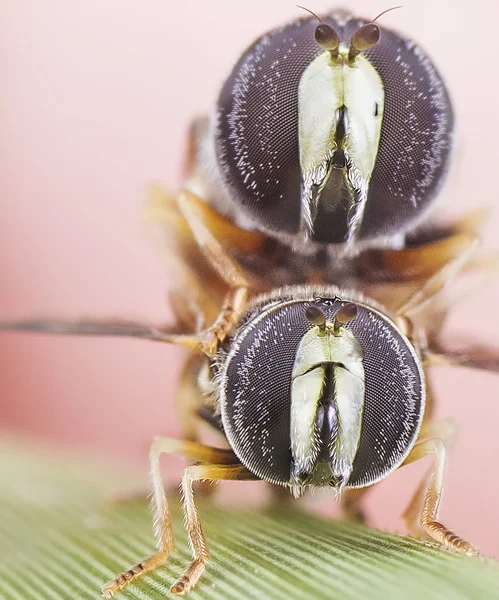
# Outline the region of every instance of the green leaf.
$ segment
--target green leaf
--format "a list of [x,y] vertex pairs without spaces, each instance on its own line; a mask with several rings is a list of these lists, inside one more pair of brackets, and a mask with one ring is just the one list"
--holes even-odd
[[[403,598],[476,599],[499,598],[499,566],[494,560],[455,555],[411,539],[388,534],[359,525],[319,518],[295,510],[253,511],[220,508],[207,501],[199,504],[202,520],[212,553],[207,571],[194,591],[189,596],[189,600],[305,599],[398,599]],[[0,597],[4,600],[71,600],[100,598],[100,586],[119,572],[154,550],[150,516],[146,502],[113,505],[103,502],[112,482],[128,480],[133,488],[135,479],[116,467],[102,468],[53,458],[41,451],[20,453],[19,446],[6,444],[0,447]],[[177,550],[163,567],[119,595],[123,599],[157,600],[171,597],[169,587],[189,562],[190,555],[178,505],[173,504]]]

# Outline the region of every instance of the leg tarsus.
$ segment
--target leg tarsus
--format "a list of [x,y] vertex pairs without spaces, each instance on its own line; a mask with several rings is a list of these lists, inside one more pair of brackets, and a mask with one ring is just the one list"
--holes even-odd
[[213,325],[211,326],[201,334],[201,349],[208,357],[213,357],[218,349],[219,344],[223,342],[229,332],[238,321],[240,317],[247,300],[248,292],[247,287],[238,287],[229,291],[220,313]]
[[193,588],[204,571],[206,563],[209,557],[209,552],[206,540],[200,521],[199,513],[195,504],[193,490],[193,482],[203,480],[253,480],[257,478],[241,464],[217,464],[205,465],[201,464],[191,466],[185,469],[182,479],[182,488],[184,499],[183,505],[185,520],[189,538],[189,542],[193,553],[193,560],[179,579],[175,582],[170,591],[175,594],[183,595]]
[[438,542],[448,549],[460,552],[469,555],[475,555],[479,552],[473,545],[456,534],[438,521],[438,516],[442,494],[443,482],[443,475],[446,451],[444,442],[438,438],[433,438],[418,443],[414,446],[403,464],[404,465],[414,462],[428,455],[434,455],[435,461],[433,466],[421,482],[403,515],[409,529],[414,534],[420,534],[422,530],[429,538]]
[[110,581],[102,587],[102,595],[106,598],[111,598],[117,592],[121,590],[136,579],[153,570],[166,561],[168,554],[167,552],[159,552],[144,559],[125,571],[121,573],[114,579]]
[[196,334],[180,335],[172,335],[167,337],[164,341],[185,347],[191,350],[197,350],[202,352],[209,357],[213,357],[217,351],[219,346],[225,339],[228,334],[237,323],[245,306],[248,294],[248,288],[244,287],[237,287],[232,289],[227,293],[226,298],[219,314],[214,323],[208,328]]
[[205,560],[194,560],[189,566],[181,577],[174,583],[170,589],[171,594],[184,595],[188,593],[191,588],[195,585],[205,570],[205,566],[209,557],[208,554]]
[[[150,449],[151,476],[153,487],[153,496],[152,501],[154,528],[158,551],[121,573],[114,579],[103,586],[102,593],[105,597],[109,598],[135,580],[141,577],[166,561],[167,557],[174,549],[174,543],[171,516],[161,477],[159,461],[162,454],[181,454],[192,460],[211,463],[215,463],[214,472],[209,465],[198,465],[186,469],[187,474],[192,469],[203,469],[200,473],[212,472],[223,475],[231,466],[238,475],[245,468],[240,465],[233,465],[238,460],[231,450],[213,448],[196,442],[184,441],[158,437],[154,439]],[[210,479],[209,475],[191,479],[190,490],[190,499],[194,508],[198,526],[203,540],[202,532],[192,496],[192,481],[200,479]],[[196,537],[190,535],[191,543],[198,541]],[[187,520],[188,532],[192,529],[189,520]],[[225,477],[234,479],[238,477]]]

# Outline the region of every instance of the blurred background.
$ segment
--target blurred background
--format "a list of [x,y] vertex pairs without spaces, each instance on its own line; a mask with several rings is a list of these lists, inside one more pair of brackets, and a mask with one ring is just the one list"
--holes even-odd
[[[2,0],[0,7],[0,316],[26,315],[143,317],[153,321],[168,320],[165,292],[170,284],[164,262],[154,249],[142,225],[142,211],[148,185],[157,182],[174,191],[179,185],[186,129],[191,119],[212,109],[221,81],[242,50],[267,29],[303,14],[291,1],[273,0],[195,2],[107,0],[66,1]],[[0,334],[0,431],[47,440],[61,448],[79,448],[146,469],[148,444],[154,435],[178,436],[178,421],[171,394],[184,356],[179,349],[145,341]],[[382,24],[402,31],[427,49],[445,78],[453,98],[458,122],[458,147],[442,210],[452,216],[482,205],[495,209],[499,127],[497,114],[499,5],[496,0],[475,0],[472,4],[430,0],[406,0],[402,9],[383,15]],[[439,396],[438,417],[454,416],[459,426],[457,442],[449,455],[442,520],[489,554],[499,555],[499,476],[498,465],[499,376],[460,369],[439,368],[431,372]],[[471,338],[499,346],[499,275],[457,307],[448,326],[449,336],[465,332]],[[367,502],[374,525],[404,532],[399,516],[427,465],[415,465],[396,473],[374,489]],[[353,0],[347,8],[370,19],[390,6],[386,2]],[[487,250],[499,250],[499,215],[494,210],[483,235]],[[331,2],[316,0],[306,6],[319,13],[332,7]],[[317,501],[325,512],[335,513],[331,496]],[[180,478],[180,469],[170,473],[173,480]]]

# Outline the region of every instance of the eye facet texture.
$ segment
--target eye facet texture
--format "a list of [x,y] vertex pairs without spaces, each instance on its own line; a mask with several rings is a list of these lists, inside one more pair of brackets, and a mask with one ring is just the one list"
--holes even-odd
[[[261,229],[278,233],[297,234],[302,224],[303,206],[302,191],[303,175],[300,164],[298,91],[302,75],[313,60],[326,51],[317,44],[314,37],[317,20],[303,19],[274,30],[258,39],[240,58],[223,87],[218,100],[217,127],[215,143],[217,159],[226,190],[241,209]],[[362,222],[357,235],[358,241],[386,238],[406,231],[422,217],[436,195],[447,169],[452,138],[453,116],[449,98],[443,82],[428,57],[415,43],[381,26],[381,39],[363,54],[381,76],[385,96],[380,140]],[[318,228],[317,240],[337,243],[347,239],[347,208],[339,206],[335,211],[323,211]],[[354,19],[342,21],[326,16],[323,21],[334,28],[341,41],[343,51],[347,50],[353,35],[365,21]],[[373,116],[380,109],[373,100]],[[332,234],[328,235],[328,218]]]
[[390,235],[407,229],[410,223],[422,215],[436,195],[447,171],[452,144],[452,136],[454,121],[449,97],[442,80],[430,60],[419,46],[391,31],[383,29],[380,41],[366,52],[366,56],[375,66],[384,82],[385,102],[380,144],[377,158],[371,181],[361,234],[365,238]]
[[[301,299],[275,305],[247,322],[234,340],[222,373],[221,409],[224,429],[231,446],[243,464],[260,478],[277,483],[290,483],[292,469],[290,418],[292,375],[296,352],[304,334],[314,326],[307,320],[305,313],[308,303]],[[412,446],[419,429],[424,407],[424,382],[413,348],[388,319],[364,305],[357,303],[358,315],[346,326],[361,344],[364,353],[365,389],[364,409],[359,447],[353,464],[353,471],[347,485],[361,487],[378,481],[398,466]],[[333,322],[335,313],[346,303],[334,298],[316,301],[329,322]]]
[[222,89],[218,104],[218,126],[216,145],[218,159],[226,185],[244,211],[258,224],[273,231],[289,233],[297,233],[300,223],[300,195],[301,181],[298,139],[298,87],[303,72],[312,59],[324,51],[314,40],[316,21],[303,20],[275,30],[257,40],[240,59]]

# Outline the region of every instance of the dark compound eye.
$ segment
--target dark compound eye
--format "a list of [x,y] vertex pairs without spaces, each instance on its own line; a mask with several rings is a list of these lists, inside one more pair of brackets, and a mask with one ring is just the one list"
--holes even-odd
[[322,18],[320,26],[314,18],[300,20],[272,31],[255,42],[241,57],[223,87],[218,100],[218,116],[215,142],[217,161],[227,193],[258,229],[279,234],[299,235],[315,241],[328,243],[383,242],[414,227],[426,213],[437,193],[447,170],[453,130],[453,115],[448,95],[441,78],[430,60],[418,45],[394,32],[372,23],[335,15]]
[[452,145],[454,122],[452,107],[443,81],[425,52],[413,42],[390,30],[383,29],[380,41],[365,53],[366,58],[374,64],[384,84],[385,93],[381,134],[377,157],[369,186],[369,192],[360,237],[370,239],[389,236],[407,229],[425,214],[438,192],[447,172]]
[[325,50],[318,45],[314,37],[316,21],[306,19],[272,31],[255,42],[242,56],[223,87],[218,102],[218,129],[216,137],[217,158],[225,181],[235,201],[262,229],[283,233],[295,233],[299,230],[301,217],[301,176],[299,160],[298,119],[298,89],[301,75],[312,59]]
[[[424,409],[424,386],[422,371],[413,348],[390,320],[377,311],[357,302],[349,303],[333,297],[317,301],[295,300],[274,304],[245,324],[234,340],[222,373],[221,388],[221,407],[223,426],[231,446],[243,464],[262,479],[283,484],[305,484],[333,486],[365,486],[382,479],[402,462],[412,446],[418,433]],[[341,440],[341,451],[335,441]]]

